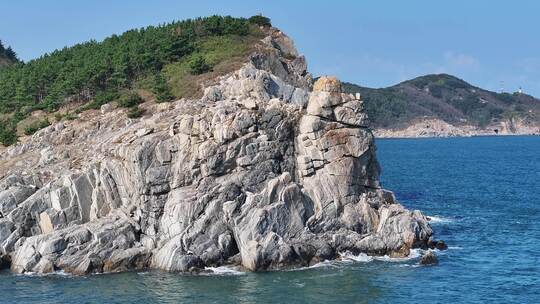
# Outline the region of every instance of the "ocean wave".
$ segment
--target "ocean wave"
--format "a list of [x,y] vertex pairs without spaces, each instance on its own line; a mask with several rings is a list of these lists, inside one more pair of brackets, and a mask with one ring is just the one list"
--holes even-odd
[[403,263],[405,264],[401,264],[397,265],[397,267],[402,268],[415,268],[420,267],[423,266],[418,263],[412,263],[414,264],[407,263]]
[[[325,260],[309,266],[289,269],[284,271],[301,271],[322,268],[341,268],[352,263],[369,263],[374,261],[393,262],[402,262],[414,260],[422,256],[426,251],[418,248],[417,248],[415,249],[411,249],[410,253],[407,257],[397,258],[390,257],[386,255],[384,256],[370,256],[365,253],[361,253],[357,255],[349,252],[340,253],[339,255],[340,259],[330,260]],[[206,267],[204,272],[199,273],[202,275],[211,276],[245,275],[248,272],[241,271],[239,267],[235,266],[220,266],[218,267]]]
[[371,262],[375,260],[377,261],[390,262],[401,262],[408,261],[416,259],[420,257],[424,254],[425,250],[419,249],[421,248],[411,249],[409,256],[403,257],[391,257],[387,255],[383,256],[370,256],[364,253],[361,253],[357,255],[347,252],[340,254],[341,258],[342,258],[341,262],[358,262],[367,263]]
[[297,268],[293,268],[285,271],[300,271],[312,269],[321,268],[338,268],[344,265],[345,264],[341,261],[337,260],[326,260],[319,262],[310,266],[301,267]]
[[60,271],[56,271],[48,273],[28,272],[16,274],[15,275],[19,276],[38,277],[52,277],[56,276],[63,277],[72,277],[73,275],[69,273],[64,272],[63,270],[58,270]]
[[378,261],[391,262],[404,262],[416,259],[420,257],[421,257],[425,250],[420,249],[418,248],[414,248],[416,249],[411,249],[410,253],[408,256],[404,257],[391,257],[387,255],[383,256],[374,256],[373,259]]
[[361,253],[357,255],[355,255],[349,252],[347,252],[340,254],[340,255],[343,261],[363,262],[366,263],[373,261],[374,257],[368,255],[364,253]]
[[302,267],[297,269],[300,270],[311,269],[318,268],[335,268],[340,266],[339,263],[341,261],[335,260],[324,260],[313,265],[306,267]]
[[447,223],[451,223],[455,221],[453,219],[437,216],[427,216],[427,219],[428,217],[430,223]]
[[204,272],[200,274],[205,275],[216,275],[221,276],[238,275],[242,275],[247,274],[244,272],[239,270],[239,268],[234,266],[221,266],[217,267],[206,267]]

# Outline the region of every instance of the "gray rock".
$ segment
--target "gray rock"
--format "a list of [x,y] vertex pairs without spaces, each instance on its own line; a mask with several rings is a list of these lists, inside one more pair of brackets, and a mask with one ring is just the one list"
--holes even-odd
[[0,218],[0,243],[4,242],[11,234],[15,228],[15,226],[12,222],[5,218]]
[[114,107],[111,103],[107,103],[107,104],[102,105],[100,108],[101,113],[104,114],[111,112],[114,108]]
[[420,261],[420,264],[423,265],[433,265],[438,263],[438,259],[437,256],[432,252],[434,251],[428,251],[427,253],[423,255]]
[[[38,132],[24,143],[7,149],[0,162],[0,260],[10,261],[13,272],[49,272],[57,270],[80,274],[150,268],[176,272],[197,272],[206,267],[235,263],[253,271],[304,266],[336,257],[342,252],[365,253],[376,255],[407,256],[412,248],[431,246],[432,231],[426,218],[418,211],[408,211],[399,204],[392,193],[381,188],[374,141],[361,101],[342,93],[340,81],[325,76],[312,85],[304,57],[298,54],[291,40],[281,32],[273,30],[240,69],[216,80],[214,84],[205,88],[201,100],[179,100],[167,106],[149,106],[148,115],[139,120],[126,120],[120,113],[122,109],[102,109],[104,113],[65,123],[64,128],[50,128]],[[69,158],[61,157],[69,150]]]

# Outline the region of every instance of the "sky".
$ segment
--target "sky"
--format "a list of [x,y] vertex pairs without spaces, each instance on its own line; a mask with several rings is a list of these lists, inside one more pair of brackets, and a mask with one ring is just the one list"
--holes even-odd
[[466,0],[438,1],[428,0],[310,1],[274,0],[270,1],[240,0],[215,1],[199,0],[182,1],[162,0],[145,1],[139,0],[124,1],[102,0],[85,1],[69,0],[17,0],[0,3],[0,40],[14,49],[23,60],[28,61],[50,51],[92,39],[101,40],[114,33],[118,34],[129,29],[189,18],[216,14],[248,17],[260,13],[271,18],[274,25],[293,38],[299,51],[306,56],[310,72],[315,76],[336,75],[342,80],[369,87],[386,87],[417,76],[434,73],[446,73],[454,75],[482,88],[497,91],[515,92],[522,86],[524,92],[540,97],[540,0],[507,1],[497,0]]

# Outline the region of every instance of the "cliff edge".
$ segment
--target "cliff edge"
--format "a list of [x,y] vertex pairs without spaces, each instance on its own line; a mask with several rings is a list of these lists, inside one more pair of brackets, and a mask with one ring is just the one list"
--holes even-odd
[[148,268],[170,271],[197,271],[209,266],[232,264],[254,271],[310,265],[322,260],[338,258],[344,252],[377,255],[407,256],[412,248],[436,246],[428,220],[418,211],[408,211],[399,204],[392,193],[381,188],[374,142],[362,101],[342,92],[341,83],[333,77],[322,77],[313,86],[304,57],[297,52],[291,39],[278,30],[271,29],[247,62],[238,70],[220,78],[205,88],[203,98],[162,104],[143,103],[146,114],[141,118],[129,119],[122,115],[126,110],[104,105],[101,110],[83,112],[77,120],[58,123],[41,130],[17,144],[0,151],[0,259],[16,273],[32,272],[45,273],[61,270],[76,274],[109,272]]

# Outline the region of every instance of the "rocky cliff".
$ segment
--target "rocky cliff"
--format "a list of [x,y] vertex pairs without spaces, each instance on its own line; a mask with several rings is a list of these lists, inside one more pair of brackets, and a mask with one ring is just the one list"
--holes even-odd
[[345,252],[378,255],[406,256],[412,248],[435,246],[429,224],[420,211],[408,211],[397,202],[392,193],[381,188],[373,138],[361,101],[341,92],[341,83],[334,78],[322,78],[313,85],[303,56],[299,55],[290,39],[278,30],[271,30],[243,67],[204,88],[204,97],[196,100],[182,100],[165,104],[144,104],[147,113],[140,119],[125,119],[124,110],[105,105],[101,110],[82,113],[78,120],[54,124],[0,152],[0,257],[4,264],[17,273],[32,272],[46,273],[58,270],[81,274],[148,268],[170,271],[196,271],[208,266],[235,264],[253,271],[309,265],[325,259],[335,259]]

